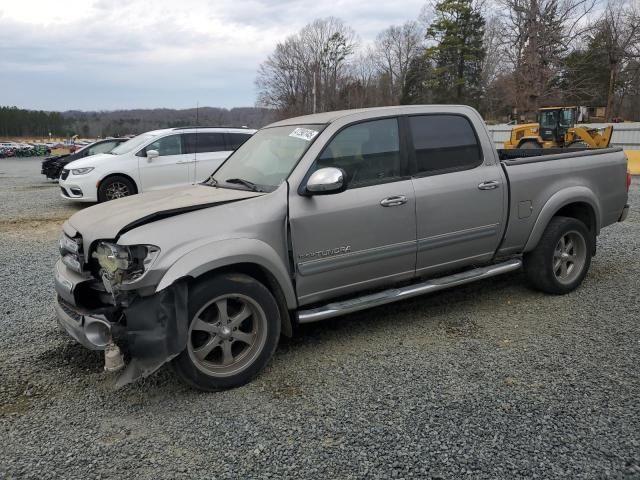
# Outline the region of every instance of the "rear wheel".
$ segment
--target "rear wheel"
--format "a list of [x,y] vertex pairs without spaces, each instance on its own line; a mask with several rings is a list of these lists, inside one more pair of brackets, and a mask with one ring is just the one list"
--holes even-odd
[[585,225],[577,219],[566,217],[554,217],[546,228],[540,241],[534,250],[524,255],[524,270],[529,281],[534,288],[551,294],[565,294],[574,290],[582,283],[590,267],[594,238]]
[[540,144],[534,141],[526,141],[521,144],[520,144],[518,148],[521,149],[539,149],[541,148]]
[[278,306],[273,296],[265,286],[251,277],[240,274],[225,274],[199,283],[190,291],[189,306],[190,323],[188,332],[187,347],[173,362],[174,369],[185,383],[202,390],[213,391],[241,386],[255,377],[268,363],[276,348],[280,334],[280,315]]
[[127,178],[123,176],[116,175],[116,176],[109,177],[101,182],[98,191],[98,201],[103,202],[125,197],[137,193],[136,191],[135,184]]

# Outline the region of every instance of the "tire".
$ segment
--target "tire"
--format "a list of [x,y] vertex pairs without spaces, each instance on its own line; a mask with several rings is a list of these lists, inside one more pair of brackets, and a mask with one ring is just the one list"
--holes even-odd
[[98,191],[98,201],[100,203],[132,195],[137,193],[135,184],[129,179],[123,176],[115,175],[104,179],[100,184]]
[[590,147],[586,142],[582,141],[576,141],[571,143],[570,143],[567,148],[572,149],[583,149],[590,148]]
[[541,148],[540,144],[534,141],[525,141],[519,145],[517,149],[539,149]]
[[268,363],[276,349],[280,335],[281,319],[278,305],[272,294],[263,284],[244,274],[223,274],[198,283],[189,291],[189,327],[186,349],[172,361],[173,368],[182,381],[191,386],[204,391],[215,391],[238,387],[247,383],[259,374]]
[[533,288],[551,294],[566,294],[574,290],[581,284],[589,270],[595,239],[583,222],[573,218],[557,216],[551,219],[535,249],[524,254],[524,271],[529,282]]

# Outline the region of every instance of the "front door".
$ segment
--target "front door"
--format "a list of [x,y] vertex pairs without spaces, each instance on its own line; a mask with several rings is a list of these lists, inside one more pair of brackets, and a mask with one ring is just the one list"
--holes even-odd
[[[142,188],[142,191],[146,191],[174,186],[185,185],[191,183],[191,176],[190,171],[193,165],[194,159],[194,153],[187,153],[182,140],[182,135],[178,134],[175,134],[163,137],[151,143],[138,153],[139,159],[139,170]],[[147,158],[146,153],[151,150],[158,150],[159,156],[155,158]]]
[[416,198],[417,238],[418,243],[417,266],[417,275],[426,275],[483,262],[491,259],[502,236],[505,198],[508,189],[500,166],[494,164],[494,158],[484,162],[481,145],[470,121],[465,116],[446,114],[408,116],[409,137],[414,145],[409,154],[412,160]]
[[290,221],[294,260],[296,267],[296,286],[300,304],[307,304],[356,291],[377,287],[414,276],[416,251],[415,202],[412,183],[407,174],[406,156],[401,154],[397,118],[388,118],[351,125],[339,132],[324,149],[312,168],[336,167],[345,170],[348,189],[340,193],[307,197],[299,195],[295,187],[290,185]]

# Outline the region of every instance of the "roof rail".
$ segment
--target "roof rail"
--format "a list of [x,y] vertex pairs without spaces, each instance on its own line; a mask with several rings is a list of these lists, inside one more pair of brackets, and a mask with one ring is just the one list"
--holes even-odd
[[201,126],[189,126],[177,127],[173,127],[172,130],[197,129],[195,128],[225,128],[244,129],[249,129],[249,127],[245,125],[241,126],[220,125],[214,126],[205,126],[199,125]]

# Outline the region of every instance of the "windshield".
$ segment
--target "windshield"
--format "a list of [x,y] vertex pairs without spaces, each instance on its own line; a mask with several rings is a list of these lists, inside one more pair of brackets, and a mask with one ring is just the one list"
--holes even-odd
[[[273,191],[286,179],[306,151],[324,127],[324,125],[290,125],[292,126],[274,127],[260,130],[255,134],[230,156],[228,160],[215,172],[215,181],[220,185],[231,188],[252,188],[251,184],[261,191]],[[214,183],[210,178],[209,183]]]
[[570,109],[564,109],[562,112],[561,116],[561,120],[560,122],[562,127],[572,127],[574,123],[574,110]]
[[541,118],[540,123],[542,127],[555,128],[558,122],[557,115],[558,111],[550,110],[541,112]]
[[110,154],[117,155],[128,153],[147,143],[150,140],[156,136],[146,133],[137,136],[121,144],[109,152]]

